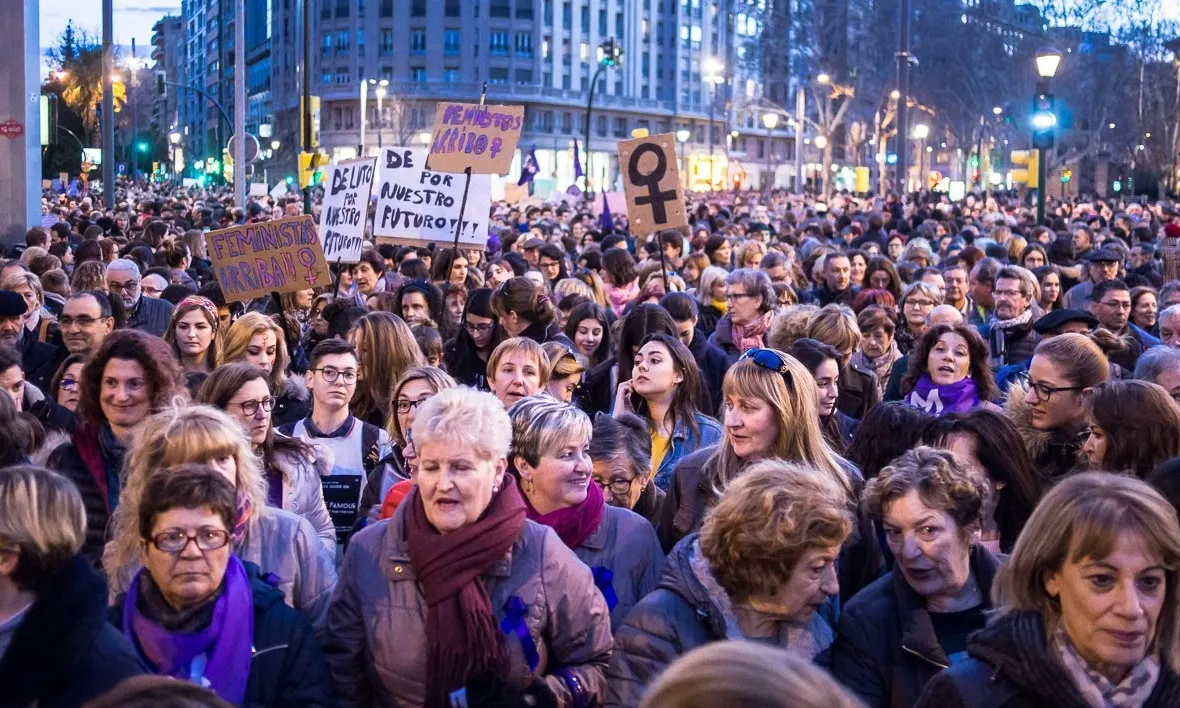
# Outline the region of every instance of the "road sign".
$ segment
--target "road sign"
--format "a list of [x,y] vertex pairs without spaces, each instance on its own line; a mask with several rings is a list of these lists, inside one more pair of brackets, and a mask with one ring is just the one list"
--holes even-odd
[[[260,155],[260,145],[257,137],[251,134],[247,134],[245,148],[245,162],[250,163],[256,161]],[[236,135],[230,137],[226,150],[231,157],[235,154],[234,150]]]

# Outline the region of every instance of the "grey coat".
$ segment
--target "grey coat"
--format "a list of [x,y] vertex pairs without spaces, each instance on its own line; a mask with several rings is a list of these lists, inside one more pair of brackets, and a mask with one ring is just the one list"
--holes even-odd
[[268,465],[281,472],[283,479],[282,509],[303,517],[311,524],[329,552],[334,556],[336,552],[336,532],[324,500],[320,478],[330,474],[332,467],[329,451],[314,443],[310,443],[314,448],[314,453],[303,455],[292,449],[275,449],[267,461]]
[[650,522],[630,510],[606,505],[602,520],[597,528],[586,541],[573,550],[576,556],[591,569],[596,584],[610,607],[612,631],[617,630],[631,609],[647,594],[655,589],[663,566],[664,556],[654,529]]
[[[410,559],[405,519],[408,504],[402,504],[390,519],[368,526],[351,538],[329,613],[324,648],[340,706],[423,706],[425,698],[427,649],[425,632],[427,608]],[[563,708],[578,705],[600,705],[606,694],[605,672],[612,646],[608,608],[589,571],[550,529],[527,520],[523,532],[507,555],[491,567],[483,578],[499,623],[503,623],[511,605],[522,601],[530,643],[536,648],[538,664],[531,669],[521,640],[513,631],[506,636],[510,665],[504,678],[510,687],[523,688],[540,676]],[[585,692],[575,697],[557,670],[573,677]]]

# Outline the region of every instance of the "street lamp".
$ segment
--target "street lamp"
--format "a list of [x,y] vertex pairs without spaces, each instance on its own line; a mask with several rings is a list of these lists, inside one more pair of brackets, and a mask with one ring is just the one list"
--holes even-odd
[[271,149],[274,151],[278,151],[281,146],[281,142],[276,139],[271,141]]
[[929,126],[923,123],[919,123],[914,126],[912,133],[914,139],[919,141],[918,162],[918,190],[920,191],[924,182],[924,175],[925,171],[924,166],[925,142],[929,136],[930,132]]
[[828,85],[831,81],[831,77],[826,73],[820,73],[816,78],[816,82],[822,85]]
[[821,150],[825,149],[828,143],[827,137],[823,135],[819,135],[814,139],[814,143],[817,149]]
[[762,114],[762,123],[767,130],[766,153],[766,183],[764,187],[768,193],[773,186],[774,181],[771,173],[771,157],[773,149],[772,136],[772,132],[777,126],[779,122],[779,114],[772,112]]
[[387,94],[387,88],[390,82],[386,79],[368,79],[367,82],[376,86],[375,92],[377,99],[377,126],[378,148],[379,150],[383,148],[383,135],[382,131],[384,119],[383,108],[383,101]]
[[1057,121],[1054,108],[1054,99],[1050,89],[1050,82],[1057,72],[1061,59],[1061,53],[1055,47],[1046,47],[1037,52],[1035,60],[1038,77],[1031,121],[1032,128],[1033,148],[1038,150],[1037,189],[1037,225],[1043,224],[1045,216],[1045,202],[1047,171],[1047,151],[1054,146]]
[[999,106],[994,106],[996,107],[993,107],[992,111],[994,115],[999,116],[1003,113],[1003,108]]
[[711,57],[706,60],[704,80],[711,85],[709,105],[709,190],[711,191],[715,188],[714,165],[714,147],[715,143],[714,132],[714,115],[718,86],[725,81],[723,74],[724,70],[724,63],[716,57]]
[[602,74],[608,68],[612,68],[621,64],[623,57],[623,51],[613,37],[607,39],[598,48],[598,64],[591,81],[585,116],[585,135],[584,148],[586,156],[585,175],[585,193],[588,200],[592,196],[591,179],[593,172],[591,163],[592,155],[590,140],[591,134],[591,121],[594,98],[598,82]]
[[687,155],[684,146],[691,137],[691,131],[686,128],[681,128],[676,131],[674,135],[676,139],[681,145],[679,151],[683,183],[686,189],[688,185],[687,162]]
[[1061,52],[1052,47],[1046,47],[1037,53],[1035,61],[1039,77],[1046,79],[1054,78],[1061,60]]

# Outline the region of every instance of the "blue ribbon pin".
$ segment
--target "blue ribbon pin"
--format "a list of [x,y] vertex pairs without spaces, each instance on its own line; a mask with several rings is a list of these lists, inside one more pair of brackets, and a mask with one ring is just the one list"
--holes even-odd
[[613,570],[603,566],[599,566],[592,569],[593,578],[596,585],[603,595],[608,607],[608,610],[613,611],[618,603],[617,595],[612,585],[613,577]]
[[509,635],[514,634],[520,639],[522,649],[530,670],[535,672],[539,664],[540,660],[537,648],[534,640],[528,629],[525,618],[528,608],[520,597],[511,596],[504,606],[505,615],[500,624],[502,632]]

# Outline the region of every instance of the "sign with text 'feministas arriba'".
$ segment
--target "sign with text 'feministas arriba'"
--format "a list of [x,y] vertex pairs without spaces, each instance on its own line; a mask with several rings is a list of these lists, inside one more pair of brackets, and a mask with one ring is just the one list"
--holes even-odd
[[283,293],[331,285],[331,280],[327,263],[313,217],[308,214],[282,219],[234,226],[226,229],[208,232],[205,236],[207,252],[212,261],[214,272],[227,301],[244,301],[267,295],[273,292]]
[[524,120],[524,106],[488,105],[440,102],[437,107],[436,118],[432,132],[430,154],[426,166],[433,171],[445,173],[463,173],[469,168],[472,174],[507,174],[513,161]]

